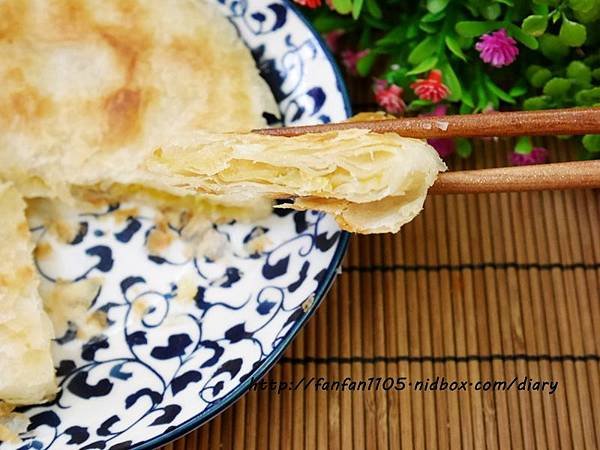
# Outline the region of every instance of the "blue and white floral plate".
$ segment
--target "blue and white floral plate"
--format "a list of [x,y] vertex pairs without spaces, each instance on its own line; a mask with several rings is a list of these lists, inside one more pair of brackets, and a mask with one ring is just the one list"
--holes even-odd
[[[0,449],[145,449],[160,446],[206,422],[229,406],[270,369],[309,317],[313,314],[333,280],[347,244],[347,234],[341,233],[333,219],[320,213],[279,210],[260,223],[214,225],[214,230],[228,242],[226,255],[218,260],[190,257],[172,245],[168,257],[150,256],[146,240],[155,224],[156,211],[143,207],[131,216],[124,212],[125,205],[114,205],[100,214],[80,214],[79,236],[69,244],[53,245],[53,254],[35,262],[47,282],[101,278],[102,284],[90,310],[104,313],[108,326],[99,334],[85,341],[70,331],[56,340],[54,348],[62,390],[55,402],[23,410],[31,421],[20,445],[0,444]],[[343,120],[351,113],[343,82],[321,39],[286,0],[218,0],[219,9],[231,20],[250,49],[277,99],[284,124],[304,124]],[[259,253],[248,252],[247,243],[261,235],[263,247]],[[33,232],[41,244],[51,236],[41,227]],[[189,301],[179,301],[184,284]],[[180,231],[174,226],[170,228],[176,239]]]

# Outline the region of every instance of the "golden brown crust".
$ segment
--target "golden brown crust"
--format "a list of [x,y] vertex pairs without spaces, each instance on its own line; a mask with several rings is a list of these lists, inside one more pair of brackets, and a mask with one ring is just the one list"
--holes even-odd
[[[265,125],[262,115],[265,110],[276,114],[277,109],[271,93],[259,74],[249,51],[239,39],[232,25],[207,0],[0,0],[0,164],[4,169],[0,175],[16,183],[27,196],[50,190],[56,197],[65,195],[64,186],[39,184],[50,164],[62,159],[68,159],[61,167],[65,170],[75,170],[81,162],[98,154],[120,151],[125,147],[150,147],[150,143],[199,128],[214,130],[247,130]],[[10,155],[17,152],[30,162],[29,167],[10,160]],[[8,152],[8,158],[3,158],[2,152]]]

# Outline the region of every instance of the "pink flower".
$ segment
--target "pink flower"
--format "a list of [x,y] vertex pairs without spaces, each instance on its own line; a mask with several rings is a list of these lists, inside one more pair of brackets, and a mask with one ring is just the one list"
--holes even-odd
[[375,98],[378,104],[387,112],[394,114],[400,114],[404,112],[406,105],[402,98],[403,90],[402,88],[394,84],[388,84],[387,80],[376,79],[373,88]]
[[[444,138],[433,138],[426,140],[430,145],[435,148],[439,155],[443,158],[447,158],[452,155],[455,151],[455,144],[452,139]],[[447,105],[437,105],[431,113],[427,114],[422,114],[428,116],[442,116],[446,115],[448,109]]]
[[293,0],[297,3],[303,6],[313,9],[318,7],[321,6],[321,0]]
[[481,36],[479,42],[475,45],[475,49],[479,51],[481,59],[486,63],[490,64],[495,67],[500,67],[512,64],[516,59],[519,53],[516,41],[507,34],[506,30],[504,28],[489,34],[485,34]]
[[427,140],[428,144],[432,146],[438,153],[442,158],[447,158],[451,156],[455,151],[455,145],[453,139],[441,138],[432,138]]
[[442,83],[442,73],[438,70],[431,70],[427,79],[419,79],[410,85],[416,94],[420,99],[427,100],[438,103],[449,95],[449,88]]
[[332,31],[331,31],[325,35],[325,40],[328,46],[333,53],[337,53],[339,49],[339,45],[340,38],[344,35],[344,31],[342,30],[334,30]]
[[350,50],[352,49],[346,49],[341,54],[342,62],[350,74],[355,75],[357,74],[356,69],[356,65],[358,61],[369,53],[369,49],[358,51]]
[[448,106],[443,104],[438,104],[440,105],[436,105],[432,112],[428,114],[424,114],[422,115],[429,116],[443,116],[447,114]]
[[514,165],[521,165],[542,164],[547,162],[548,156],[548,150],[542,147],[534,147],[531,152],[526,154],[525,153],[511,152],[510,157],[511,163]]

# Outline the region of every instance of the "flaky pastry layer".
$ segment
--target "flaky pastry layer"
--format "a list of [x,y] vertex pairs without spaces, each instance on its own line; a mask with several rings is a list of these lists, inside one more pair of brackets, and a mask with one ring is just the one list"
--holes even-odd
[[51,323],[43,309],[42,301],[38,292],[39,280],[34,266],[32,254],[33,244],[25,218],[25,203],[17,191],[7,183],[0,183],[0,243],[0,293],[0,399],[15,405],[38,403],[48,400],[56,393],[57,388],[50,349],[51,340],[54,336]]

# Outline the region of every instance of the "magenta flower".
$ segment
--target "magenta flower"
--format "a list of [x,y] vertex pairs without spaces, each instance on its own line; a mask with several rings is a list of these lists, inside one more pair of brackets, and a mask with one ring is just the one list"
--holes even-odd
[[369,49],[358,51],[347,49],[341,53],[342,62],[350,74],[355,75],[357,74],[356,69],[356,65],[358,61],[369,53]]
[[387,80],[376,79],[373,88],[375,98],[378,104],[387,112],[394,114],[400,114],[404,112],[406,105],[402,98],[403,90],[402,88],[394,84],[388,84]]
[[426,114],[423,115],[427,116],[443,116],[447,114],[448,106],[443,104],[438,104],[430,113]]
[[345,34],[343,30],[334,30],[329,32],[325,36],[325,40],[328,46],[333,53],[337,53],[339,50],[341,37]]
[[474,48],[479,51],[481,59],[485,62],[495,67],[500,67],[512,64],[516,59],[519,53],[516,41],[508,35],[506,30],[503,28],[489,34],[482,35]]
[[514,165],[521,165],[542,164],[547,162],[548,156],[548,150],[542,147],[534,147],[530,153],[525,153],[511,152],[510,157],[511,163]]
[[[455,151],[455,144],[452,139],[444,138],[432,138],[427,140],[430,145],[435,148],[439,155],[443,158],[447,158],[452,155]],[[437,105],[431,113],[427,114],[422,114],[428,116],[442,116],[446,115],[448,109],[447,105]]]

